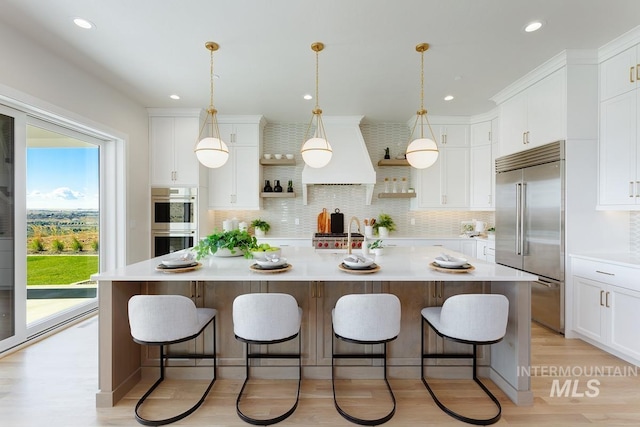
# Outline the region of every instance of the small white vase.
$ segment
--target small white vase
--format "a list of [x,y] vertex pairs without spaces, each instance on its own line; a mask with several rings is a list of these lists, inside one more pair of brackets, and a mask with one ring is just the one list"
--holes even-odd
[[380,238],[387,238],[389,235],[389,231],[387,227],[378,227],[378,233]]
[[373,254],[377,257],[378,256],[382,256],[384,253],[384,248],[374,248],[376,249],[372,249]]
[[255,237],[265,237],[265,233],[266,234],[262,229],[256,227],[254,230]]
[[365,226],[364,228],[365,232],[365,236],[369,238],[372,238],[373,236],[373,226]]

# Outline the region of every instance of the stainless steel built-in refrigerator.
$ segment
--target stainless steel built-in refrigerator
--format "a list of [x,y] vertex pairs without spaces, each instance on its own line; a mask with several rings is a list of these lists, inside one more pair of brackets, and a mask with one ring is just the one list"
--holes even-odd
[[564,141],[559,141],[518,153],[496,159],[496,262],[511,267],[535,274],[539,277],[539,281],[532,284],[532,320],[564,334],[564,287],[565,275],[564,260],[565,250],[564,203],[565,188]]

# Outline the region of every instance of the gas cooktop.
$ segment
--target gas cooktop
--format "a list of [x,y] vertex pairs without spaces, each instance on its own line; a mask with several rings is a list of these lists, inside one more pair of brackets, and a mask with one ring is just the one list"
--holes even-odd
[[[347,249],[348,247],[348,233],[315,233],[312,241],[314,248],[323,250]],[[361,249],[364,241],[364,236],[360,233],[351,233],[351,249]]]

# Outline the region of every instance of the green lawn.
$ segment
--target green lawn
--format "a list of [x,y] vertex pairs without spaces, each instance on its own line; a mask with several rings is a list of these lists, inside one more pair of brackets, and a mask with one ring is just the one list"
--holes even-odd
[[34,256],[27,256],[27,286],[42,285],[48,285],[69,284],[79,282],[84,280],[88,280],[91,275],[98,272],[98,255],[55,255],[45,256],[38,255]]

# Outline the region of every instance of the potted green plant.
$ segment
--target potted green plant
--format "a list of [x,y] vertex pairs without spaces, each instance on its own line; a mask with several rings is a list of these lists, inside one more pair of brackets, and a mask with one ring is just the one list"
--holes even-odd
[[265,221],[259,218],[252,221],[250,225],[254,227],[254,234],[258,237],[264,237],[266,233],[270,230],[270,225]]
[[390,231],[395,231],[396,227],[394,222],[390,215],[383,213],[381,213],[378,218],[374,225],[374,227],[380,238],[384,238],[388,237]]
[[374,241],[367,245],[369,251],[375,255],[382,255],[384,246],[383,245],[383,241],[380,239]]
[[201,240],[194,248],[198,260],[205,257],[210,254],[218,256],[237,256],[244,255],[246,259],[251,257],[251,249],[257,246],[256,238],[252,236],[245,230],[234,229],[236,230],[221,232],[217,231]]

